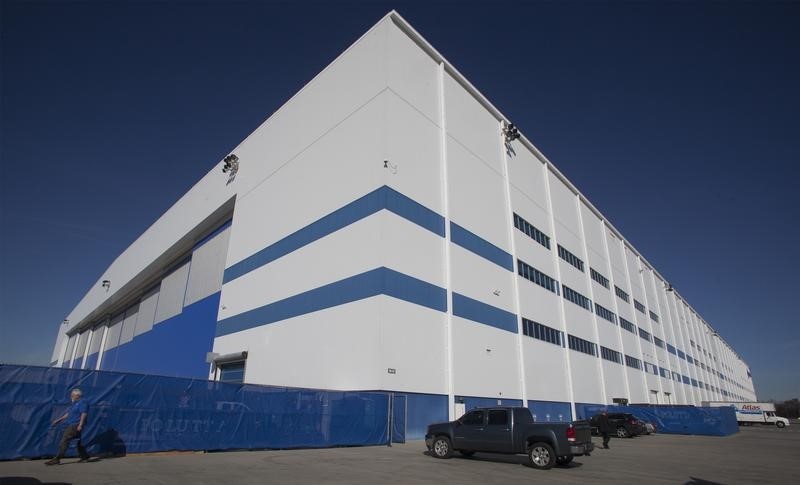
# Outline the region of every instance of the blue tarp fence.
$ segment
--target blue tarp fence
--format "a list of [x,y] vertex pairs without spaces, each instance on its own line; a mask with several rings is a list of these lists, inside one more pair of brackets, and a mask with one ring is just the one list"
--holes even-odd
[[658,433],[721,436],[726,436],[737,433],[739,429],[733,407],[703,407],[659,405],[612,406],[596,405],[598,406],[586,406],[585,411],[587,419],[605,409],[610,413],[630,413],[638,418],[656,424]]
[[324,391],[224,383],[212,381],[111,372],[43,367],[0,365],[0,460],[53,456],[56,452],[64,425],[52,427],[51,422],[64,413],[70,404],[69,394],[72,388],[80,388],[90,405],[88,423],[82,434],[89,453],[95,456],[174,450],[275,449],[389,444],[392,425],[390,418],[390,393]]

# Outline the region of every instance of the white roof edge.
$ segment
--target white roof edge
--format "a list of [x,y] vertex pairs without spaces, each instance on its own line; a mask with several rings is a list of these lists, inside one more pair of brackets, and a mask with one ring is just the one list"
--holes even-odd
[[[450,74],[489,111],[500,121],[510,122],[506,116],[497,108],[448,61],[396,11],[392,10],[383,18],[390,17],[399,28],[404,32],[436,61],[442,63],[446,71]],[[622,234],[577,188],[572,182],[568,180],[548,158],[524,135],[520,134],[519,140],[541,160],[553,174],[567,186],[623,243],[627,247],[652,271],[664,282],[669,282]],[[700,314],[673,288],[676,297],[686,304],[714,332],[718,333]]]

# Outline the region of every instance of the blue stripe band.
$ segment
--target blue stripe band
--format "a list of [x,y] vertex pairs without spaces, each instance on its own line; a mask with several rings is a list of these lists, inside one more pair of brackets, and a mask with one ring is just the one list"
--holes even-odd
[[443,312],[447,310],[447,299],[445,289],[384,267],[380,267],[279,301],[219,321],[216,332],[217,337],[284,320],[305,314],[383,294]]
[[517,316],[513,313],[507,311],[454,292],[453,295],[453,315],[514,333],[518,333]]
[[330,234],[382,210],[386,209],[442,237],[445,235],[444,217],[387,186],[383,186],[304,227],[226,269],[223,276],[223,284],[227,283]]
[[513,257],[508,253],[484,239],[480,237],[451,221],[450,226],[451,233],[450,237],[452,242],[488,260],[509,271],[514,271]]

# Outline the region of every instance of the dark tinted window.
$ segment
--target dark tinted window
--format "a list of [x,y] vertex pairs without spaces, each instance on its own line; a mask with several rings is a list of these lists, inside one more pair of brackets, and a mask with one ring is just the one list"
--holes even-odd
[[484,411],[473,411],[466,414],[462,419],[462,424],[467,425],[482,425],[484,421]]
[[504,410],[490,410],[488,416],[488,425],[508,425],[508,412]]

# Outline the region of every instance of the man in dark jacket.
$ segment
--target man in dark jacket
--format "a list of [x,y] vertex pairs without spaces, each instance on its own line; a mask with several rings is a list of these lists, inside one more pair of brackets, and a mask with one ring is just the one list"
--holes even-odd
[[597,421],[598,431],[603,437],[603,449],[609,449],[608,442],[609,444],[610,434],[609,436],[611,426],[608,418],[607,411],[604,410],[598,417]]

